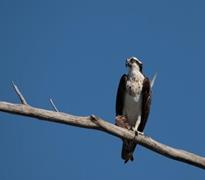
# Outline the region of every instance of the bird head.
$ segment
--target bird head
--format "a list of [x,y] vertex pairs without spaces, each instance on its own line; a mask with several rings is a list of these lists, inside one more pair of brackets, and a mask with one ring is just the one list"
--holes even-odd
[[142,69],[143,65],[141,61],[135,57],[131,57],[127,59],[126,60],[126,67],[128,67],[130,69],[138,69],[141,73],[142,71]]

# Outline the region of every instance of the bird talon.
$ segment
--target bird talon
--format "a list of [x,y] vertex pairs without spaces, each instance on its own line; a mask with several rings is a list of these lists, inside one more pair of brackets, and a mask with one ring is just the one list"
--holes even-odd
[[144,132],[142,132],[138,131],[139,136],[140,135],[144,135]]

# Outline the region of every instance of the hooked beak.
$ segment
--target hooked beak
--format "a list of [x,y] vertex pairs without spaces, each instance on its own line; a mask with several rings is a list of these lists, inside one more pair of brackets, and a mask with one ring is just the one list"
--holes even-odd
[[126,59],[125,66],[127,67],[131,67],[129,60],[131,59]]

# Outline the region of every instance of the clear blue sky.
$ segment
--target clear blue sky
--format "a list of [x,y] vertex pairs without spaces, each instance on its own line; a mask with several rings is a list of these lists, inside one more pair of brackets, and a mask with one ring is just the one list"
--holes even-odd
[[[94,114],[114,123],[115,96],[120,76],[126,72],[125,63],[125,58],[132,56],[138,57],[144,64],[144,72],[150,77],[158,71],[158,77],[154,88],[151,112],[145,133],[166,144],[194,152],[201,155],[205,155],[205,119],[204,107],[205,95],[205,73],[204,69],[205,63],[205,3],[201,0],[174,0],[170,1],[162,0],[130,0],[126,1],[118,0],[108,1],[84,0],[0,0],[0,87],[0,100],[18,103],[17,98],[11,87],[11,80],[15,81],[30,104],[41,108],[52,109],[49,103],[49,98],[53,98],[56,104],[61,111],[77,115],[87,115]],[[121,147],[120,140],[105,133],[35,120],[30,118],[0,113],[0,180],[39,180],[74,179],[78,180],[103,179],[165,179],[169,180],[178,179],[205,179],[205,174],[203,170],[172,160],[168,159],[140,146],[135,150],[135,162],[124,165],[120,157]]]

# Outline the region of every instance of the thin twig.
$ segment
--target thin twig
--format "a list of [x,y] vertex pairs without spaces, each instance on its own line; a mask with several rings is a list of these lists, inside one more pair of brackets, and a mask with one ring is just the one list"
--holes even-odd
[[50,102],[52,106],[56,112],[60,112],[59,111],[55,105],[52,99],[50,97]]
[[12,85],[16,93],[19,98],[21,103],[25,105],[28,105],[25,99],[20,91],[17,86],[18,85],[14,85],[16,84],[12,81]]

